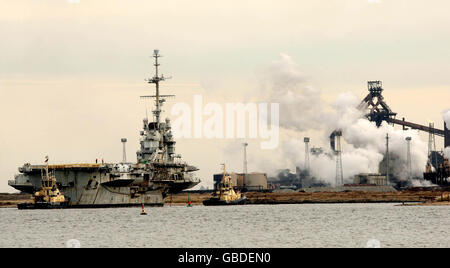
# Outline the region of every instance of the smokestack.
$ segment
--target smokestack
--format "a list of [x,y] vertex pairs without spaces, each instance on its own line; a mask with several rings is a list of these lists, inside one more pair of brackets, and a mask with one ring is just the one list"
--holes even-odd
[[444,121],[445,138],[445,148],[450,147],[450,131],[447,127],[447,125]]

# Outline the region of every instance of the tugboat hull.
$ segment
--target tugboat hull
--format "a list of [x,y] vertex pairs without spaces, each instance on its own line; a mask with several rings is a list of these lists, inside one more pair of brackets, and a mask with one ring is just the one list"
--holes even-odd
[[18,204],[18,209],[21,210],[41,209],[60,209],[67,208],[68,204],[68,202],[63,202],[65,203],[53,203],[55,204],[47,203],[22,203]]
[[204,200],[203,203],[204,206],[222,206],[239,205],[243,205],[247,204],[247,197],[246,199],[245,197],[240,199],[232,201],[225,201],[217,199],[212,199]]

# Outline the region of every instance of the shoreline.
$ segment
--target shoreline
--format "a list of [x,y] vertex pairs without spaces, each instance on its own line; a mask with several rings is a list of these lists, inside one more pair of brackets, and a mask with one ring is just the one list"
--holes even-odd
[[[347,192],[319,192],[305,193],[301,192],[285,193],[266,193],[252,192],[246,193],[249,205],[267,205],[290,204],[346,204],[389,203],[407,203],[413,205],[419,205],[424,204],[431,205],[435,204],[441,206],[448,202],[433,202],[443,195],[448,195],[447,191],[410,191],[388,192],[365,192],[349,191]],[[176,205],[186,205],[188,201],[188,193],[181,193],[176,195],[165,197],[165,206]],[[189,193],[190,202],[194,205],[202,205],[203,200],[207,199],[212,195],[209,193]]]
[[[400,203],[400,206],[450,206],[450,202],[446,198],[441,201],[436,200],[443,196],[449,196],[449,192],[441,190],[423,191],[417,191],[407,190],[409,191],[389,192],[359,192],[355,191],[337,192],[314,192],[308,193],[302,192],[280,193],[271,193],[251,192],[245,193],[248,200],[248,205],[270,205],[293,204],[366,204],[389,203]],[[30,202],[31,194],[6,194],[0,193],[0,208],[17,208],[18,203]],[[183,206],[188,204],[188,193],[181,193],[167,196],[164,200],[164,206]],[[203,200],[209,199],[212,193],[189,193],[190,202],[194,205],[203,205]]]
[[0,193],[0,208],[17,208],[17,204],[19,203],[30,202],[31,200],[32,195],[31,194],[13,193]]
[[398,206],[450,206],[450,202],[444,201],[446,202],[439,201],[441,202],[426,202],[415,204],[402,204]]

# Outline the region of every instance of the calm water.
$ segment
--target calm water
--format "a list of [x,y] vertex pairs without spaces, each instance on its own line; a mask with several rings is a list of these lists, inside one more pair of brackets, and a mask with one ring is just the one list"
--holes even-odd
[[140,208],[48,210],[40,211],[20,211],[16,209],[0,209],[0,247],[64,247],[69,239],[78,239],[83,247],[307,247],[365,247],[369,239],[378,239],[383,247],[450,247],[450,207],[399,207],[392,204],[338,204],[336,205],[298,205],[211,207],[196,206],[192,208],[180,207],[147,208],[148,216],[139,216]]

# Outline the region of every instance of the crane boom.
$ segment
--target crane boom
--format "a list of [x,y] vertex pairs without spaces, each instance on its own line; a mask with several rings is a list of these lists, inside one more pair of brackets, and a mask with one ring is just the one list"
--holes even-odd
[[440,129],[432,128],[425,126],[409,122],[408,122],[403,119],[403,120],[388,118],[385,120],[389,123],[400,125],[404,127],[410,127],[411,129],[415,129],[430,133],[433,133],[438,136],[445,137],[445,131]]

